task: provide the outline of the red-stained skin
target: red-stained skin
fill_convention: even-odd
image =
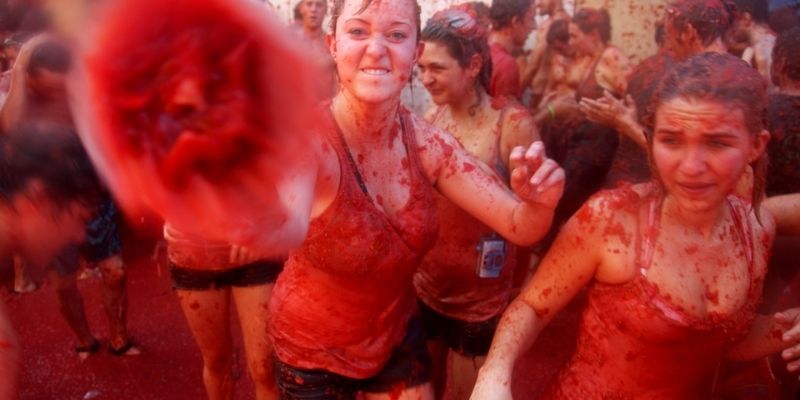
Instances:
[[[623,187],[611,192],[602,192],[587,203],[561,231],[570,233],[559,238],[543,261],[527,292],[539,294],[525,297],[539,318],[548,319],[552,310],[562,307],[563,298],[589,282],[584,275],[570,269],[587,262],[575,258],[574,253],[600,258],[589,293],[589,304],[584,313],[577,353],[544,398],[574,398],[597,397],[614,394],[623,398],[640,396],[659,390],[668,398],[694,398],[703,391],[701,385],[718,360],[747,332],[760,297],[772,235],[771,219],[762,216],[763,225],[757,221],[749,206],[727,195],[733,192],[745,166],[756,158],[765,143],[761,139],[755,140],[745,125],[741,111],[705,102],[677,99],[663,104],[658,115],[653,152],[661,181],[667,189],[656,223],[640,225],[640,237],[654,240],[654,255],[650,265],[637,265],[642,253],[637,253],[635,236],[641,208],[662,193],[656,184]],[[752,266],[747,263],[748,246],[740,229],[753,228],[754,259]],[[703,230],[688,223],[709,215],[718,215],[718,223]],[[639,267],[647,268],[646,276],[640,274]],[[591,248],[600,248],[599,254],[591,252]]]

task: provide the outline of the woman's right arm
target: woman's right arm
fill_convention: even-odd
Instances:
[[[586,203],[581,210],[564,226],[530,282],[503,314],[486,360],[480,371],[476,385],[471,398],[476,400],[497,399],[510,399],[512,375],[515,363],[532,345],[542,330],[562,308],[566,306],[579,291],[593,279],[601,262],[602,245],[596,238],[595,232],[603,232],[603,219],[594,211],[599,209],[600,201],[594,199]]]
[[[791,194],[771,197],[765,200],[763,204],[775,219],[776,225],[776,230],[778,234],[795,236],[800,234],[800,193]]]

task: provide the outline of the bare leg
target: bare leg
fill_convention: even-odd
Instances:
[[[245,352],[250,375],[255,383],[257,400],[273,400],[278,398],[275,378],[271,360],[272,354],[272,347],[268,332],[268,304],[274,284],[264,284],[259,286],[233,288],[233,294],[244,338]]]
[[[77,337],[81,347],[87,348],[91,346],[95,340],[90,331],[87,321],[82,297],[77,286],[77,273],[71,273],[65,276],[60,276],[57,274],[52,274],[55,276],[54,281],[56,285],[57,296],[59,301],[59,309],[70,327]]]
[[[19,344],[10,322],[7,317],[6,311],[2,302],[0,302],[0,399],[13,399],[17,398],[16,391],[18,379],[19,351]]]
[[[111,342],[112,348],[118,349],[128,343],[129,338],[126,325],[127,319],[127,295],[126,278],[127,276],[124,264],[120,254],[116,254],[99,262],[98,265],[103,278],[102,296],[103,304],[109,324],[111,335]],[[125,354],[139,354],[138,349],[132,348]]]
[[[443,399],[447,385],[448,377],[447,362],[447,358],[449,350],[448,346],[442,340],[428,340],[427,343],[428,350],[432,361],[432,384],[436,399]]]
[[[17,293],[29,293],[34,291],[37,289],[37,285],[31,277],[28,271],[28,267],[22,257],[18,255],[13,255],[14,273],[14,291]]]
[[[203,373],[203,378],[207,394],[210,400],[227,400],[233,398],[232,355],[233,351],[229,322],[229,312],[230,292],[227,288],[220,290],[207,290],[197,291],[177,290],[177,294],[187,321],[202,355],[204,364]]]
[[[468,400],[473,390],[477,377],[478,371],[485,361],[485,356],[477,357],[471,357],[465,356],[453,351],[450,351],[451,368],[450,372],[451,382],[451,400]]]
[[[364,399],[367,400],[434,400],[434,393],[432,385],[429,383],[402,390],[398,393],[393,392],[391,393],[364,393]]]

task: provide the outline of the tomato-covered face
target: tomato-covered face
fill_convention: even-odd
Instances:
[[[413,67],[422,49],[417,37],[416,9],[413,0],[391,0],[373,1],[365,10],[361,11],[362,0],[350,0],[345,2],[336,26],[336,30],[331,46],[331,52],[335,59],[342,88],[349,95],[360,101],[367,103],[380,103],[394,99],[398,99],[403,88],[409,81]]]
[[[470,90],[474,90],[475,81],[481,63],[477,63],[477,68],[462,67],[459,63],[450,53],[446,45],[430,41],[425,43],[424,50],[418,64],[419,71],[422,82],[434,102],[438,105],[452,104],[461,101]]]
[[[745,123],[745,116],[740,109],[716,102],[689,98],[676,98],[660,105],[657,109],[652,149],[653,159],[658,175],[668,193],[677,200],[678,205],[687,211],[698,212],[713,211],[722,204],[726,196],[733,193],[747,165],[761,156],[770,136],[765,130],[754,136],[750,133]]]

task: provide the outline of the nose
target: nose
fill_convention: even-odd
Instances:
[[[369,42],[366,51],[367,54],[374,57],[380,57],[384,55],[386,51],[385,37],[380,33],[373,34],[369,39],[368,38]]]
[[[680,163],[680,172],[687,176],[695,176],[701,174],[706,170],[707,164],[705,151],[700,148],[690,148],[685,151]]]
[[[432,73],[426,69],[419,68],[420,79],[422,83],[425,87],[430,87],[435,81],[435,80]]]

